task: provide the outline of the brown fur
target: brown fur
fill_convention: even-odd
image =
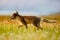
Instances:
[[[22,16],[18,14],[18,12],[15,13],[13,13],[13,16],[12,14],[11,19],[16,19],[16,17],[18,17],[22,23],[22,24],[26,26],[26,29],[27,27],[28,29],[27,24],[32,24],[36,27],[37,27],[38,30],[39,28],[42,29],[40,26],[40,21],[41,19],[35,16]]]
[[[18,14],[18,12],[14,13],[13,12],[13,16],[12,14],[11,19],[16,19],[18,16],[19,20],[23,23],[22,24],[26,26],[26,29],[27,27],[28,29],[27,24],[32,24],[38,28],[39,30],[39,28],[42,29],[40,26],[40,21],[42,21],[50,23],[56,23],[56,20],[54,20],[42,19],[35,16],[22,16]]]

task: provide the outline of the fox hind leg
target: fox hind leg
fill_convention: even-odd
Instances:
[[[37,29],[44,29],[40,26],[40,22],[38,22],[37,25]]]
[[[40,21],[36,22],[33,22],[33,25],[37,27],[38,30],[43,28],[41,27],[40,26]]]

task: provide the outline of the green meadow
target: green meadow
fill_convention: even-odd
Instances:
[[[58,23],[46,23],[41,21],[41,26],[43,29],[44,30],[39,29],[38,31],[37,28],[31,24],[26,25],[28,26],[28,28],[27,30],[23,24],[20,28],[17,27],[21,24],[19,22],[21,21],[18,21],[18,19],[13,20],[9,19],[9,16],[0,16],[0,40],[60,40],[60,24]]]

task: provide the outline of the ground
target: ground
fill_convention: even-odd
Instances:
[[[9,16],[0,16],[0,40],[60,40],[60,24],[58,23],[46,23],[41,21],[41,26],[43,29],[44,30],[38,29],[40,30],[35,29],[37,28],[31,24],[28,25],[28,29],[26,29],[24,25],[19,28],[17,27],[21,24],[20,23],[17,19],[15,20],[13,20],[9,19]]]

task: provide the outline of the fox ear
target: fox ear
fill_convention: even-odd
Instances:
[[[15,11],[12,13],[17,14],[18,14],[18,11]]]
[[[18,11],[16,11],[16,14],[18,14]]]

